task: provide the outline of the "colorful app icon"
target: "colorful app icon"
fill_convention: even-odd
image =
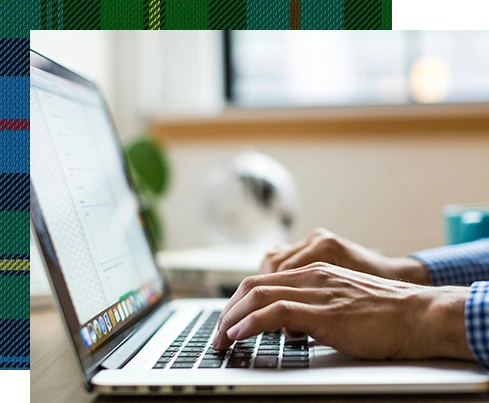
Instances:
[[[108,312],[104,313],[103,318],[107,327],[108,331],[111,331],[112,329],[112,324],[107,313]]]
[[[121,316],[121,320],[125,320],[126,316],[123,308],[122,307],[121,303],[118,303],[117,307],[120,315]]]
[[[87,329],[89,333],[92,343],[96,343],[97,339],[97,336],[94,328],[92,324],[90,322],[87,326]]]
[[[129,299],[127,299],[125,300],[127,308],[130,314],[133,314],[134,313],[134,309]]]
[[[145,288],[142,288],[141,293],[143,297],[144,300],[147,300],[147,287],[143,287]]]
[[[103,318],[101,317],[103,316],[100,316],[98,321],[99,321],[100,326],[103,333],[105,336],[107,333],[107,327]]]
[[[125,300],[122,301],[122,306],[126,315],[126,317],[129,317],[130,313],[130,312],[128,308],[127,304]]]
[[[80,331],[81,336],[83,340],[85,347],[90,347],[92,343],[92,341],[88,330],[87,327],[83,327]]]
[[[139,292],[135,294],[136,303],[137,303],[139,309],[143,307],[143,302],[142,297],[140,292]]]
[[[137,299],[139,303],[140,307],[142,307],[146,304],[143,303],[145,302],[141,292],[136,293]]]
[[[119,312],[117,308],[118,307],[113,307],[113,313],[115,317],[117,323],[119,323],[121,319]]]
[[[135,311],[137,310],[136,299],[135,301],[134,295],[130,295],[132,296],[129,296],[129,300],[131,304],[131,305]]]
[[[93,326],[95,330],[98,339],[99,337],[99,340],[102,336],[102,331],[99,323],[97,319],[96,318],[93,322]]]
[[[109,310],[108,314],[110,321],[115,328],[116,323],[117,323],[113,312],[112,310]]]

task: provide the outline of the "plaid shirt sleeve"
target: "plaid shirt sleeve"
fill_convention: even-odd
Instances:
[[[418,252],[410,255],[423,262],[430,272],[432,277],[433,285],[470,285],[470,293],[465,305],[465,318],[466,334],[469,346],[475,358],[483,365],[489,366],[489,281],[477,281],[481,280],[489,280],[489,238],[463,244],[447,246]]]
[[[446,285],[469,285],[476,281],[485,280],[489,280],[489,238],[485,238],[477,241],[447,246],[421,251],[411,254],[412,257],[421,261],[427,268],[431,275],[433,285],[437,286]]]

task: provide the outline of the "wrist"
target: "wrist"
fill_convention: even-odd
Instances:
[[[423,345],[427,357],[441,357],[454,358],[474,361],[475,359],[469,348],[466,337],[465,320],[465,303],[470,291],[469,287],[427,287],[427,292],[431,293],[431,301],[421,320],[422,325]]]
[[[429,271],[422,262],[416,259],[409,257],[400,257],[396,258],[392,258],[392,263],[394,267],[393,273],[398,276],[397,279],[415,284],[426,285],[431,285],[432,283],[431,275]]]

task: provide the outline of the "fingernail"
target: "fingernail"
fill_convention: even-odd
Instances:
[[[212,343],[214,347],[218,345],[217,344],[219,339],[219,330],[216,331],[216,332]]]
[[[236,324],[228,330],[226,334],[227,334],[228,338],[232,340],[236,340],[238,337],[240,332],[240,328],[239,324]]]

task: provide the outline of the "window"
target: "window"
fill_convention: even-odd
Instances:
[[[417,103],[471,103],[489,101],[489,31],[257,31],[235,31],[226,33],[227,95],[230,101],[241,107],[289,107],[369,105],[397,105]]]

